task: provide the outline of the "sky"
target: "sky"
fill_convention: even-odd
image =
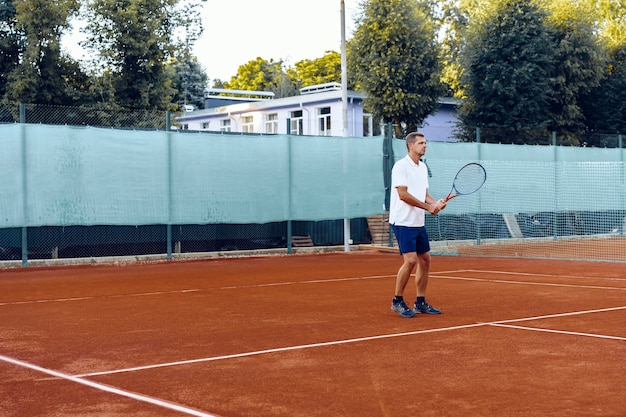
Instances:
[[[266,60],[283,61],[287,67],[292,67],[300,60],[321,58],[328,50],[341,51],[341,29],[342,25],[340,0],[206,0],[203,4],[201,13],[204,30],[203,35],[196,43],[193,51],[209,78],[209,86],[216,79],[228,81],[237,74],[238,67],[259,57]],[[80,60],[89,60],[89,53],[77,44],[86,37],[79,31],[84,26],[84,22],[74,21],[70,32],[62,38],[62,45],[71,55]],[[346,39],[350,39],[355,26],[355,20],[361,0],[344,0],[345,10],[345,25]]]
[[[327,50],[341,51],[341,0],[207,0],[204,4],[202,14],[204,29],[203,36],[198,40],[194,49],[194,53],[210,79],[210,85],[215,78],[226,82],[237,73],[238,67],[258,57],[268,60],[282,61],[290,67],[300,60],[321,58]],[[346,39],[350,39],[354,26],[354,19],[359,10],[360,0],[344,0]]]

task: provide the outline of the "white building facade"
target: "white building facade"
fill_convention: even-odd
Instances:
[[[363,93],[352,91],[347,91],[347,131],[344,135],[342,114],[343,110],[341,86],[337,82],[300,89],[301,95],[275,99],[272,93],[234,90],[209,89],[204,110],[187,111],[175,120],[181,129],[185,130],[255,134],[286,134],[295,135],[363,137],[380,135],[381,130],[378,121],[374,121],[372,115],[363,111]],[[426,120],[423,130],[429,140],[450,140],[452,122],[456,120],[455,113],[447,110],[437,113]],[[437,124],[431,135],[429,131],[429,119]]]

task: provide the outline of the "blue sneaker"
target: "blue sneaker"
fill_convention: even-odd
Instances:
[[[414,317],[416,313],[408,307],[404,301],[396,302],[397,301],[392,301],[391,308],[391,310],[399,314],[401,317],[406,318],[410,318]]]
[[[420,303],[415,302],[413,312],[417,314],[441,314],[440,310],[430,305],[426,302]]]

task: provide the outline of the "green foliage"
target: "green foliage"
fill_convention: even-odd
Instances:
[[[177,92],[174,98],[173,102],[181,106],[185,104],[190,104],[200,109],[204,109],[204,92],[207,86],[208,81],[208,77],[195,57],[189,56],[172,64],[174,68],[175,76],[173,85]]]
[[[180,29],[180,36],[172,41],[180,52],[179,55],[184,56],[189,56],[194,44],[200,37],[204,30],[203,24],[200,12],[203,3],[207,3],[207,0],[177,0],[175,8],[170,11],[173,24],[172,26]]]
[[[439,2],[439,10],[436,18],[437,28],[440,34],[442,73],[441,80],[446,86],[448,90],[447,96],[459,98],[465,97],[461,84],[461,75],[463,71],[460,61],[459,55],[465,39],[464,33],[468,24],[469,18],[461,9],[458,0],[443,0]]]
[[[590,131],[610,133],[626,133],[626,44],[620,48],[616,49],[612,52],[610,60],[607,66],[607,78],[595,88],[590,91],[581,101],[583,110],[587,117],[587,126]]]
[[[610,50],[620,50],[626,43],[626,1],[622,0],[597,0],[598,19],[598,26],[601,28],[600,35],[604,40]]]
[[[236,75],[231,78],[230,82],[224,82],[224,88],[238,90],[265,91],[274,92],[277,99],[278,98],[296,95],[297,91],[295,84],[288,76],[283,69],[283,61],[266,60],[257,56],[256,59],[249,61],[245,64],[240,66]]]
[[[0,0],[0,99],[4,96],[7,90],[8,78],[8,74],[16,68],[19,62],[20,42],[20,36],[17,29],[16,11],[13,0]]]
[[[470,39],[462,57],[464,69],[463,80],[467,98],[460,110],[460,117],[468,126],[495,128],[502,128],[514,131],[525,129],[543,129],[550,123],[549,104],[553,73],[556,63],[556,46],[545,25],[546,13],[524,0],[505,0],[496,10],[494,15],[479,22],[472,22],[474,37]]]
[[[586,128],[587,118],[592,117],[593,109],[582,105],[590,91],[595,91],[605,77],[606,53],[597,36],[596,13],[589,13],[590,0],[539,0],[535,2],[516,0],[496,0],[493,12],[472,21],[466,33],[468,41],[463,53],[463,86],[467,95],[460,112],[460,117],[466,125],[511,130],[514,143],[544,143],[544,134],[535,139],[519,132],[540,129],[558,131],[562,144],[579,145],[579,132]],[[501,135],[483,136],[484,141],[502,141]]]
[[[458,131],[470,133],[472,126],[480,126],[483,141],[524,143],[551,143],[545,129],[557,131],[562,142],[577,145],[583,131],[621,133],[626,132],[626,0],[364,0],[353,38],[348,41],[348,87],[366,93],[365,110],[396,126],[396,137],[416,128],[436,109],[438,96],[451,95],[465,99],[459,113],[465,124]],[[202,108],[207,76],[190,52],[203,30],[199,9],[204,0],[0,0],[0,96],[3,100],[55,105],[97,104],[98,109],[136,108],[160,111],[177,108],[180,103],[190,103]],[[341,55],[329,50],[323,57],[298,61],[293,68],[285,68],[284,62],[257,58],[242,65],[231,81],[213,80],[213,88],[272,91],[277,97],[296,96],[300,87],[341,81]],[[80,13],[80,5],[86,6],[80,18],[86,23],[87,45],[100,56],[87,64],[87,69],[61,51],[60,38],[69,28],[68,22]]]
[[[581,105],[581,101],[585,94],[599,86],[604,74],[606,63],[604,52],[600,47],[594,32],[594,28],[584,21],[569,21],[556,24],[553,37],[556,43],[556,61],[550,103],[551,122],[549,126],[550,130],[561,132],[573,132],[583,130],[585,126],[585,118]],[[574,141],[570,144],[578,145],[578,141]]]
[[[74,94],[71,90],[71,84],[67,82],[76,68],[74,62],[68,57],[62,55],[60,47],[60,36],[63,30],[68,27],[68,19],[77,12],[80,6],[78,0],[60,0],[54,3],[41,0],[23,0],[15,4],[15,23],[19,39],[17,41],[19,62],[14,67],[6,76],[5,99],[33,103],[64,104],[71,104]],[[14,58],[15,49],[9,48],[9,57]],[[12,11],[5,2],[4,11]]]
[[[333,82],[341,83],[341,55],[334,51],[327,51],[323,57],[312,59],[306,59],[296,62],[294,68],[284,68],[283,61],[268,60],[258,57],[239,67],[237,75],[232,77],[229,83],[214,79],[213,88],[219,88],[258,91],[267,91],[274,92],[276,98],[299,95],[298,90],[303,87]]]
[[[341,68],[341,57],[340,53],[333,51],[327,51],[323,57],[317,58],[312,60],[306,59],[295,63],[295,69],[288,69],[287,72],[291,79],[295,80],[295,84],[300,88],[310,86],[334,82],[341,83],[342,79]]]
[[[439,49],[436,41],[434,25],[425,5],[413,0],[369,0],[364,3],[362,13],[357,22],[357,28],[348,46],[348,71],[354,78],[355,83],[366,95],[364,106],[377,117],[394,124],[396,137],[400,137],[420,126],[425,118],[436,110],[438,97],[445,92],[440,81]]]
[[[222,89],[226,88],[225,86],[225,82],[220,79],[214,79],[211,85],[212,88],[217,88]]]
[[[105,67],[109,70],[116,103],[128,108],[153,109],[170,110],[175,90],[172,84],[175,76],[171,68],[166,63],[175,56],[177,50],[182,44],[176,45],[172,36],[178,29],[188,24],[188,19],[183,18],[181,10],[177,8],[180,0],[94,0],[89,4],[88,23],[89,40],[86,45],[99,52],[105,63]],[[198,34],[192,34],[187,37],[193,39]]]

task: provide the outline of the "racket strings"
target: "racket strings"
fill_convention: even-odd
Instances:
[[[478,164],[468,164],[460,170],[454,180],[453,187],[459,194],[470,194],[478,190],[482,186],[486,179],[486,173],[483,167]]]

